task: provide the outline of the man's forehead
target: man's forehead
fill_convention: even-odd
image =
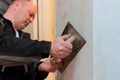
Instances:
[[[25,4],[26,8],[28,8],[30,12],[31,11],[36,12],[36,5],[32,2],[31,1]]]

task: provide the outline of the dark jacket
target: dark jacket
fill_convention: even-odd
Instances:
[[[42,80],[49,74],[46,72],[42,72],[37,70],[37,65],[41,63],[41,62],[38,61],[42,58],[45,58],[49,56],[50,46],[51,46],[51,42],[43,41],[33,40],[29,39],[30,35],[29,34],[22,31],[18,31],[20,35],[19,34],[20,38],[16,38],[15,35],[16,35],[12,25],[11,21],[10,21],[6,19],[1,15],[0,16],[0,65],[1,71],[0,76],[0,80]],[[5,66],[5,70],[4,68]]]

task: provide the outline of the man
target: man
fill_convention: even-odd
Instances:
[[[52,42],[46,41],[41,41],[33,40],[29,39],[29,35],[20,30],[22,30],[23,29],[34,20],[36,13],[36,8],[34,4],[29,0],[14,0],[9,7],[4,15],[0,15],[0,63],[1,67],[0,80],[41,80],[45,79],[48,73],[49,72],[53,72],[57,70],[61,65],[61,62],[59,62],[55,64],[51,64],[49,57],[46,61],[40,62],[38,61],[38,57],[41,58],[46,58],[50,55],[52,55],[54,57],[60,58],[64,58],[71,54],[72,48],[72,44],[69,43],[63,40],[69,39],[70,35],[66,35],[59,37]],[[29,59],[27,60],[31,60],[31,57],[36,57],[37,55],[37,59],[38,63],[33,61],[33,62],[23,60],[23,62],[21,61],[21,57],[25,57],[25,59],[29,57]],[[18,63],[15,62],[16,58],[18,61]],[[27,65],[22,65],[26,63]],[[7,60],[6,58],[7,56]],[[10,60],[12,61],[9,61]]]

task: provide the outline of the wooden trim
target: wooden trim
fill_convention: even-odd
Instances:
[[[54,39],[54,0],[34,0],[32,1],[36,4],[37,8],[37,15],[34,21],[33,26],[34,30],[33,28],[34,38],[33,36],[34,39],[45,40],[50,40],[50,41]],[[49,73],[48,77],[44,80],[55,80],[55,73]]]

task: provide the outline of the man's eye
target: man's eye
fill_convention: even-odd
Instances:
[[[31,13],[29,13],[29,16],[32,17],[34,15]]]
[[[31,17],[35,15],[31,12],[29,11],[28,10],[29,14],[30,18]]]

